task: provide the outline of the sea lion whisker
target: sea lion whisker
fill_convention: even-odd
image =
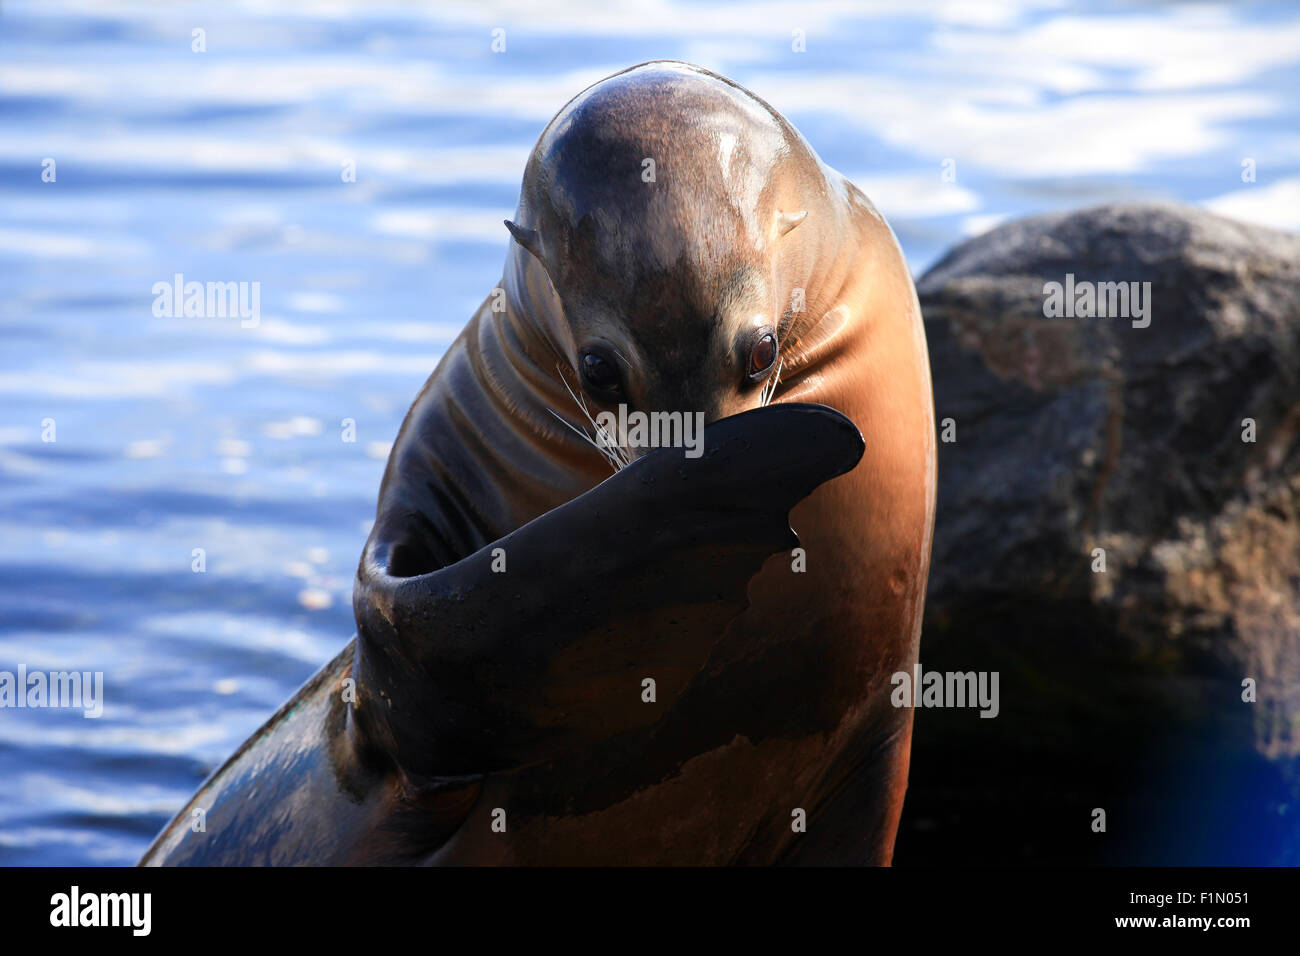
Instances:
[[[554,416],[598,450],[616,472],[631,463],[631,456],[606,429],[596,422],[583,398],[573,390],[567,381],[561,364],[557,363],[557,370],[564,387],[596,432],[595,438],[574,426],[553,410],[548,408]]]
[[[760,396],[760,401],[761,407],[765,407],[770,404],[775,394],[783,364],[783,358],[778,355],[778,359],[775,371],[767,383],[765,383]]]
[[[619,459],[608,449],[601,446],[598,442],[585,432],[570,423],[552,409],[546,409],[559,421],[589,444],[598,450],[616,473],[622,467]]]

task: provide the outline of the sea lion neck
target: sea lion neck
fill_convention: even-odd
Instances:
[[[505,275],[443,357],[402,424],[381,484],[376,519],[362,557],[362,568],[382,568],[399,578],[421,574],[452,564],[594,486],[610,473],[599,454],[572,430],[586,424],[563,377],[567,364],[560,334],[562,311],[541,270],[511,255]]]

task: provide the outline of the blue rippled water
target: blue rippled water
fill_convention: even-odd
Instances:
[[[684,58],[732,76],[790,117],[827,161],[860,183],[890,220],[918,271],[953,243],[1011,216],[1120,198],[1171,197],[1282,228],[1300,230],[1300,13],[1287,4],[1199,7],[1089,4],[1073,13],[1050,3],[910,3],[899,9],[831,3],[604,3],[592,9],[554,0],[542,4],[262,3],[167,4],[5,3],[0,12],[0,670],[93,670],[104,673],[104,716],[89,720],[76,710],[0,709],[0,864],[130,864],[208,772],[351,636],[351,577],[371,517],[384,458],[406,408],[447,344],[498,277],[525,157],[544,124],[570,96],[598,78],[648,58]],[[259,282],[260,321],[155,316],[153,286],[179,273],[188,281]],[[1245,160],[1254,160],[1256,181],[1242,181]]]

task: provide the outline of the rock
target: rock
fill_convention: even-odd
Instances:
[[[951,861],[1073,863],[1300,864],[1300,238],[1172,204],[1122,204],[1012,222],[956,247],[917,282],[930,348],[940,435],[938,508],[921,661],[926,670],[1000,671],[1001,714],[988,721],[969,710],[920,710],[916,716],[911,785],[895,862]],[[1150,292],[1145,320],[1133,296],[1123,317],[1046,317],[1047,282],[1082,295],[1087,283],[1137,283]],[[1122,307],[1118,286],[1100,286],[1100,301]],[[1106,832],[1092,832],[1094,809],[1106,810]],[[1255,681],[1256,702],[1242,701],[1246,679]]]

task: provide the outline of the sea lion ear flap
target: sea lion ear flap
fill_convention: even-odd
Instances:
[[[776,215],[776,233],[778,237],[783,237],[805,220],[808,214],[806,209],[795,212],[778,212]]]
[[[540,236],[535,229],[520,226],[509,220],[504,220],[504,224],[515,240],[532,255],[540,261]]]

